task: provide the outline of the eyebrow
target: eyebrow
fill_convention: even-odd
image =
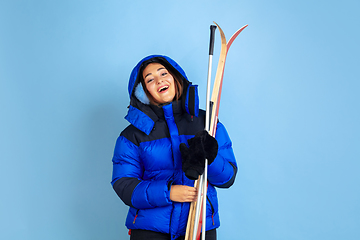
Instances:
[[[159,71],[166,68],[162,67],[161,67],[156,70]],[[151,73],[147,73],[149,74],[145,75],[144,79],[148,76],[153,74]]]

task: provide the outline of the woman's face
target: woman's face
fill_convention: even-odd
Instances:
[[[169,102],[172,102],[175,96],[175,83],[173,77],[164,66],[158,63],[152,63],[147,65],[143,72],[143,77],[146,88],[157,103],[161,104]]]

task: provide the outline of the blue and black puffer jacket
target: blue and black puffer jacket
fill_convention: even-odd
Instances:
[[[194,186],[194,181],[187,178],[182,170],[182,160],[179,148],[180,143],[185,143],[199,131],[204,129],[205,112],[198,108],[197,86],[190,84],[184,72],[178,64],[166,56],[153,55],[145,58],[138,63],[131,74],[129,84],[130,105],[126,119],[131,123],[119,136],[116,143],[113,159],[113,167],[112,186],[124,203],[130,207],[126,221],[127,229],[141,229],[170,234],[173,239],[185,234],[188,214],[190,204],[170,201],[170,194],[171,185],[183,185]],[[138,83],[138,73],[142,63],[154,57],[161,57],[182,75],[184,84],[183,93],[181,99],[160,107],[142,103],[135,95],[134,90]],[[217,126],[216,137],[219,147],[217,156],[214,161],[208,168],[208,189],[206,231],[219,227],[220,223],[219,219],[217,193],[215,187],[228,188],[233,184],[237,171],[237,167],[231,141],[223,125],[219,122]]]

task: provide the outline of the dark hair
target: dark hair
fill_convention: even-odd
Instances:
[[[170,64],[163,58],[161,57],[155,57],[150,59],[143,62],[139,70],[138,77],[138,81],[140,81],[145,92],[150,101],[151,104],[158,105],[158,104],[147,89],[143,77],[143,72],[144,70],[149,64],[154,63],[158,63],[164,66],[173,77],[174,78],[175,86],[175,95],[174,99],[177,101],[179,100],[182,94],[183,88],[183,76]]]

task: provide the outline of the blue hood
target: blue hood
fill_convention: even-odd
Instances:
[[[140,130],[145,132],[148,136],[153,128],[155,122],[158,118],[149,105],[142,102],[134,95],[135,89],[139,82],[138,78],[138,74],[143,62],[153,58],[157,57],[161,58],[167,62],[177,71],[181,74],[184,86],[182,95],[181,99],[183,110],[192,115],[197,117],[199,110],[199,105],[197,85],[193,85],[188,79],[184,71],[175,61],[170,58],[166,56],[160,55],[151,55],[142,59],[134,68],[131,73],[129,81],[128,89],[130,101],[129,111],[125,118],[127,120],[133,125]]]

